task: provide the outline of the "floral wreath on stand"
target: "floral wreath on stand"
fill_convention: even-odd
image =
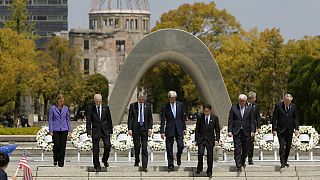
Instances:
[[[196,151],[198,150],[198,146],[196,145],[195,138],[195,132],[196,124],[192,125],[188,125],[186,128],[187,131],[185,135],[184,136],[184,143],[185,147],[186,147],[191,151]]]
[[[292,147],[298,150],[306,152],[311,150],[312,149],[317,145],[319,141],[319,137],[318,133],[313,126],[300,126],[299,129],[299,133],[297,137],[294,133],[292,143]]]
[[[113,133],[111,137],[111,143],[113,148],[117,151],[126,151],[132,149],[134,145],[133,146],[133,141],[132,136],[130,136],[126,133],[128,132],[128,128],[127,124],[122,124],[120,125],[114,126],[113,131]]]
[[[272,124],[267,124],[269,125],[262,125],[260,129],[260,131],[255,133],[255,142],[258,146],[264,150],[271,151],[274,149],[278,149],[279,147],[279,145],[278,138],[274,137],[272,131]]]
[[[234,151],[234,144],[233,139],[232,137],[228,137],[228,126],[223,126],[223,127],[220,132],[221,147],[222,147],[224,151]]]
[[[90,151],[92,148],[92,138],[88,138],[86,131],[86,125],[84,124],[80,125],[77,126],[77,127],[73,129],[71,136],[71,140],[74,147],[81,151]]]
[[[47,126],[42,126],[40,130],[37,133],[36,139],[37,141],[37,145],[43,149],[45,151],[51,151],[53,150],[53,146],[54,144],[52,138],[52,137],[49,133],[49,127]]]
[[[148,147],[149,147],[151,151],[162,151],[166,149],[165,139],[161,139],[160,129],[160,125],[159,124],[155,124],[154,123],[152,132],[151,137],[148,137]]]

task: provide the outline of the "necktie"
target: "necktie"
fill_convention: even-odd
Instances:
[[[100,118],[101,118],[100,115],[100,106],[97,106],[97,113]]]
[[[171,104],[172,108],[172,112],[175,119],[176,117],[176,112],[174,104]]]
[[[209,124],[209,120],[207,115],[206,118],[206,123]]]
[[[143,126],[143,117],[142,108],[142,104],[140,104],[140,126]]]
[[[240,106],[241,116],[243,119],[244,111],[244,106]]]
[[[286,112],[288,115],[289,111],[289,106],[286,106]]]

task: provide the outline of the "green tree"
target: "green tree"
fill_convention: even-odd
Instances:
[[[221,10],[217,9],[214,1],[207,4],[203,3],[185,4],[181,5],[178,9],[172,10],[162,15],[159,21],[153,29],[153,31],[164,28],[176,28],[187,31],[201,39],[211,50],[214,53],[220,44],[220,36],[228,34],[232,34],[240,32],[241,28],[235,17],[230,14],[225,10]],[[167,93],[170,90],[176,90],[178,94],[178,99],[185,102],[189,111],[201,101],[199,93],[191,78],[186,74],[182,68],[177,65],[164,62],[155,66],[144,75],[141,81],[141,86],[146,90],[150,100],[153,104],[155,112],[159,112],[162,104],[166,101]]]
[[[4,22],[5,27],[8,28],[12,29],[19,33],[25,34],[28,37],[37,38],[32,33],[35,29],[35,22],[33,21],[28,20],[29,15],[30,17],[30,12],[29,14],[26,7],[27,1],[25,0],[13,0],[9,7],[10,13],[9,20]]]
[[[297,107],[299,114],[299,118],[300,124],[305,125],[311,125],[315,127],[319,132],[320,128],[320,120],[319,116],[320,112],[320,58],[315,58],[311,56],[303,56],[297,60],[293,65],[291,74],[289,80],[288,88],[290,92],[294,95],[294,102],[297,102]]]

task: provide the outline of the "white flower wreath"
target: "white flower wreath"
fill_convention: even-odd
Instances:
[[[45,151],[52,151],[53,149],[53,145],[54,145],[52,140],[52,136],[50,135],[49,134],[49,127],[47,126],[42,126],[42,128],[37,132],[37,136],[36,138],[38,146],[42,148]]]
[[[151,151],[162,151],[166,149],[166,147],[165,140],[161,138],[160,129],[160,125],[158,124],[154,124],[153,127],[151,137],[148,138],[148,147],[149,147]]]
[[[319,141],[319,137],[318,133],[313,126],[300,126],[299,129],[299,134],[297,137],[295,134],[293,135],[292,146],[294,148],[297,150],[304,151],[309,151],[317,145]]]
[[[232,151],[234,150],[234,146],[233,137],[228,137],[228,126],[223,126],[223,127],[220,132],[220,136],[221,146],[222,147],[224,151]]]
[[[86,125],[84,124],[80,125],[77,126],[77,127],[73,129],[71,136],[71,140],[74,147],[81,151],[90,151],[92,148],[92,139],[90,138],[88,138],[86,131]]]
[[[272,133],[272,124],[267,124],[269,125],[262,125],[260,129],[260,131],[255,133],[255,142],[258,146],[264,150],[271,151],[276,148],[277,150],[279,147],[279,143],[278,138],[274,137]]]
[[[184,145],[191,151],[196,151],[198,150],[198,146],[196,145],[195,138],[195,132],[196,124],[192,125],[188,125],[186,128],[187,131],[185,135],[184,136]]]
[[[111,143],[113,148],[118,151],[126,151],[132,149],[134,145],[133,144],[132,136],[130,136],[127,134],[128,130],[127,124],[122,124],[120,125],[114,126],[113,131],[113,133],[111,137]]]

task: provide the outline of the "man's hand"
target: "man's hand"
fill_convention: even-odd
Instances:
[[[277,134],[277,132],[275,131],[273,131],[273,135],[276,136]]]
[[[163,132],[161,135],[162,140],[163,139],[165,138],[165,134]]]
[[[253,132],[251,132],[251,137],[254,137],[255,135],[255,133]]]
[[[53,132],[49,132],[49,135],[53,136]]]
[[[92,136],[91,135],[87,135],[88,138],[92,138]]]
[[[68,132],[68,136],[70,139],[71,135],[71,132]]]
[[[132,136],[132,130],[128,130],[128,135]]]
[[[184,135],[188,134],[187,133],[187,130],[184,130]]]
[[[299,134],[299,130],[295,130],[295,136],[298,136]]]
[[[230,137],[234,136],[232,134],[232,132],[228,132],[228,136]]]
[[[151,137],[152,131],[152,129],[148,129],[148,136]]]
[[[11,179],[12,180],[16,180],[16,176],[12,176]]]

